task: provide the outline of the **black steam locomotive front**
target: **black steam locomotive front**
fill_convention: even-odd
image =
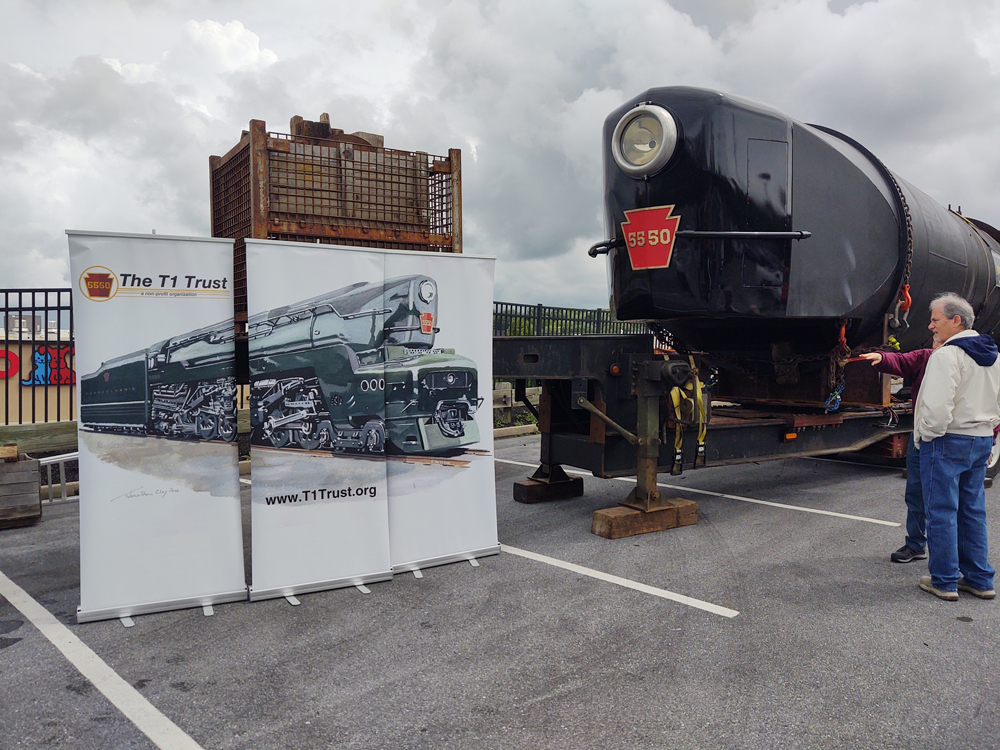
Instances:
[[[907,350],[927,342],[928,303],[937,292],[954,291],[968,298],[977,312],[977,330],[992,333],[1000,320],[1000,294],[996,294],[1000,235],[992,228],[945,208],[891,172],[860,144],[828,128],[800,123],[765,105],[712,91],[682,87],[650,89],[609,115],[604,126],[605,206],[609,240],[592,248],[591,255],[608,251],[614,308],[619,319],[656,321],[686,345],[739,358],[806,357],[830,351],[843,327],[850,347],[883,343],[887,331]]]

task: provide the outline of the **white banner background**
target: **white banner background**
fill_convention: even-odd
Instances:
[[[252,445],[252,580],[249,598],[256,600],[390,579],[387,488],[384,460],[271,448]],[[384,267],[382,254],[299,243],[247,240],[248,318],[287,305],[293,305],[358,282],[382,283]],[[308,324],[303,332],[285,335],[280,329],[274,338],[287,338],[289,347],[301,347],[297,367],[313,367],[312,358],[326,355],[309,352],[310,333]],[[261,351],[267,351],[269,336],[256,338],[251,324],[250,355],[252,382]],[[352,497],[325,497],[328,491],[338,493],[352,490]],[[357,495],[358,488],[374,488],[374,497]]]
[[[393,571],[408,570],[499,552],[498,541],[493,453],[492,368],[492,314],[494,259],[458,254],[391,252],[385,258],[385,278],[422,274],[432,277],[437,283],[438,317],[434,324],[440,329],[434,340],[435,349],[454,349],[456,355],[472,360],[477,367],[479,396],[483,401],[473,417],[480,441],[465,447],[477,452],[455,456],[469,464],[461,467],[393,461],[388,462],[390,551]]]
[[[493,259],[470,256],[380,250],[247,239],[248,303],[251,322],[250,341],[251,375],[271,376],[264,358],[273,332],[255,339],[253,316],[316,298],[357,282],[374,283],[398,277],[427,276],[437,284],[437,315],[434,351],[454,349],[454,354],[438,353],[439,370],[446,370],[451,362],[472,360],[478,372],[478,396],[484,399],[467,433],[478,437],[451,453],[456,462],[436,462],[434,450],[366,459],[355,452],[299,451],[253,446],[253,575],[251,599],[264,598],[389,578],[393,569],[407,570],[498,552],[492,444],[492,323]],[[376,498],[323,500],[303,491],[315,487],[334,489],[365,485],[376,486]],[[280,367],[312,367],[311,358],[327,357],[308,350],[308,331],[287,334],[290,346],[306,345],[293,362],[280,354],[271,359]],[[421,359],[426,353],[419,348],[406,355]]]
[[[81,594],[79,622],[246,599],[236,444],[106,433],[84,429],[84,419],[79,419]],[[134,372],[145,372],[145,350],[156,343],[213,324],[232,320],[232,241],[147,235],[106,234],[68,231],[73,292],[78,406],[84,378],[113,358],[138,353]],[[97,302],[81,290],[80,276],[95,265],[113,271],[118,288],[112,298]],[[189,289],[187,277],[220,281],[215,287]],[[131,286],[132,275],[151,283]],[[145,399],[149,398],[148,384],[144,383]]]

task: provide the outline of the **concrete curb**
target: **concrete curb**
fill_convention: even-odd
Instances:
[[[528,435],[538,434],[539,431],[537,425],[521,425],[493,429],[494,439],[523,436]]]

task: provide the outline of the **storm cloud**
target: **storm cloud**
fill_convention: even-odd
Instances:
[[[226,153],[251,119],[265,119],[270,130],[285,131],[292,114],[314,119],[328,111],[335,127],[384,133],[387,147],[443,153],[455,146],[463,151],[465,251],[498,256],[496,299],[593,307],[607,304],[604,262],[587,258],[585,248],[606,236],[602,213],[601,127],[609,111],[651,86],[697,85],[759,99],[800,120],[834,127],[864,144],[890,168],[944,204],[962,205],[964,214],[1000,225],[1000,7],[988,0],[868,0],[764,0],[572,2],[447,2],[297,3],[279,12],[264,2],[72,2],[9,3],[0,82],[0,288],[69,285],[64,228],[206,236],[209,232],[208,155]]]

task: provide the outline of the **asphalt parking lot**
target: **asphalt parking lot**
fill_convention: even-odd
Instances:
[[[997,748],[1000,604],[963,595],[958,603],[941,602],[915,586],[926,564],[891,565],[887,557],[903,540],[903,478],[896,468],[803,459],[686,472],[683,477],[660,477],[700,505],[698,525],[610,542],[589,533],[591,513],[614,504],[630,489],[628,481],[585,479],[585,498],[524,506],[511,500],[511,483],[531,472],[538,455],[538,437],[499,440],[495,446],[500,543],[582,568],[573,570],[511,553],[425,570],[421,580],[404,573],[363,595],[353,588],[303,595],[297,608],[282,599],[219,605],[209,618],[198,609],[139,616],[128,630],[117,620],[76,625],[79,584],[78,504],[53,504],[35,527],[0,531],[0,571],[63,624],[146,700],[201,748]],[[78,671],[21,612],[0,596],[0,748],[153,748],[155,744]],[[739,612],[730,617],[602,579],[602,573]],[[994,550],[1000,549],[998,490],[989,489],[986,496]],[[249,496],[244,485],[245,528],[249,525]]]

